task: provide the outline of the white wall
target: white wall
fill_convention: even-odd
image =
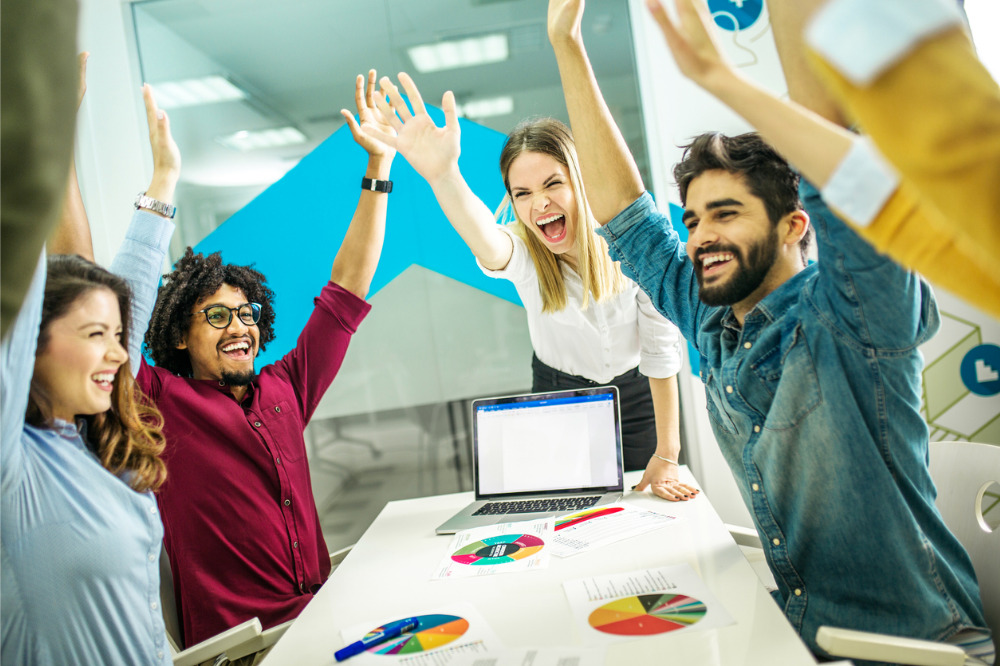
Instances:
[[[122,0],[80,0],[79,49],[90,52],[87,75],[87,91],[78,119],[76,159],[84,200],[91,223],[96,260],[108,266],[123,237],[133,211],[132,204],[137,193],[146,189],[153,173],[144,108],[140,89],[141,83],[129,4]]]

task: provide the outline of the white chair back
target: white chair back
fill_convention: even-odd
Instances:
[[[1000,512],[1000,503],[990,508],[997,501],[986,496],[992,483],[1000,484],[1000,445],[952,441],[948,442],[934,442],[930,444],[930,471],[938,491],[936,504],[949,528],[964,546],[969,554],[978,578],[987,623],[992,630],[995,638],[1000,637],[1000,526],[991,530],[987,520],[998,526],[997,516]],[[993,485],[991,492],[995,494],[1000,489],[1000,485]],[[991,511],[986,517],[982,513],[984,509]]]

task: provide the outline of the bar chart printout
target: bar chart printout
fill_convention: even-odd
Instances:
[[[566,581],[564,589],[581,635],[588,644],[599,644],[623,640],[632,640],[679,631],[701,630],[722,627],[733,623],[733,619],[688,565],[669,567]]]

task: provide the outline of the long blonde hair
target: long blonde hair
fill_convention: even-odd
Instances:
[[[133,378],[127,359],[116,372],[111,394],[111,409],[102,413],[82,416],[87,423],[87,440],[104,468],[116,475],[123,474],[131,487],[138,492],[157,490],[166,478],[166,467],[161,457],[166,442],[162,433],[163,417],[142,392]],[[36,354],[44,354],[48,343],[51,323],[65,314],[79,298],[96,289],[106,289],[115,295],[122,315],[122,340],[126,342],[130,333],[130,315],[131,291],[124,279],[79,256],[71,255],[51,255],[48,261],[43,307]],[[51,428],[53,424],[51,404],[44,387],[34,375],[31,382],[25,422],[34,426]]]
[[[597,222],[587,202],[574,143],[570,130],[565,124],[553,118],[542,118],[523,121],[509,135],[500,155],[500,168],[507,193],[496,214],[498,220],[514,220],[508,225],[526,244],[537,273],[544,312],[556,312],[567,306],[567,294],[559,264],[563,260],[526,229],[525,222],[518,217],[510,196],[509,170],[512,163],[523,151],[536,152],[550,156],[567,167],[577,206],[578,220],[575,244],[578,258],[577,270],[583,283],[583,298],[581,309],[587,309],[591,298],[598,302],[611,295],[619,293],[625,288],[626,281],[617,264],[610,259],[606,242],[595,233]]]

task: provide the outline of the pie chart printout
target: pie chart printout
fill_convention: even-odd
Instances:
[[[469,622],[464,618],[452,615],[435,614],[417,616],[418,623],[417,627],[389,641],[369,648],[368,652],[376,654],[395,655],[413,654],[428,651],[445,645],[461,637],[469,629]],[[366,638],[381,631],[384,627],[377,627],[367,634]]]
[[[525,534],[507,534],[483,539],[469,544],[454,552],[451,557],[453,561],[468,565],[495,565],[513,562],[524,559],[540,551],[544,546],[544,541],[537,536]]]
[[[588,622],[594,629],[606,633],[627,636],[636,636],[660,634],[688,627],[700,621],[706,615],[707,607],[703,602],[685,595],[657,593],[624,597],[605,604],[594,610],[588,617]]]

